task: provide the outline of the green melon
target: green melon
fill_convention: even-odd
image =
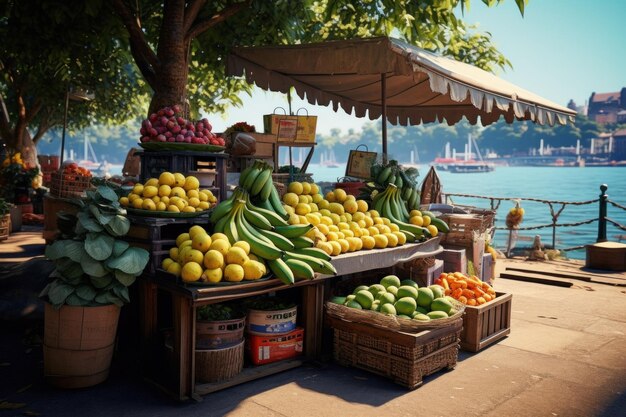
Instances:
[[[397,276],[393,275],[390,275],[383,277],[380,282],[380,284],[387,288],[390,286],[400,287],[401,285],[401,281]]]
[[[362,290],[356,293],[355,301],[359,303],[363,308],[368,309],[370,308],[374,300],[374,296],[367,290]]]
[[[448,318],[448,314],[442,311],[432,311],[426,314],[431,319],[433,320],[438,319]]]
[[[404,285],[399,287],[397,293],[396,298],[401,299],[399,298],[410,297],[414,299],[417,299],[418,293],[418,288],[411,286],[406,286]]]
[[[410,316],[415,311],[416,305],[416,300],[411,297],[404,297],[399,299],[395,302],[394,306],[399,315],[400,314]]]

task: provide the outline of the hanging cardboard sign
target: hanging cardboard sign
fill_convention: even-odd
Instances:
[[[298,114],[301,110],[306,112],[306,109],[302,108],[298,110],[296,115],[287,115],[285,109],[277,106],[271,114],[263,115],[264,125],[264,132],[278,135],[278,142],[314,142],[316,132],[317,116],[302,115]],[[277,114],[276,111],[281,108],[284,114]],[[295,129],[295,134],[293,137],[290,129]],[[285,134],[278,134],[284,129]]]
[[[367,147],[364,145],[360,145],[355,149],[350,151],[348,161],[346,167],[346,176],[363,179],[369,179],[371,175],[370,172],[371,166],[375,163],[377,156],[377,152],[369,152]],[[366,150],[359,150],[362,146]]]

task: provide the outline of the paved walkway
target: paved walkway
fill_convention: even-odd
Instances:
[[[461,352],[456,369],[427,377],[423,386],[414,391],[408,391],[378,376],[328,363],[308,365],[209,395],[201,402],[176,403],[135,375],[133,362],[116,355],[111,377],[100,386],[72,391],[57,390],[46,385],[42,377],[42,356],[39,336],[42,325],[40,317],[31,314],[29,319],[3,321],[0,342],[0,417],[31,415],[54,416],[252,416],[256,417],[283,416],[360,416],[443,416],[447,417],[478,416],[486,417],[543,416],[626,416],[626,287],[578,281],[568,288],[498,278],[495,282],[497,290],[513,293],[512,332],[509,337],[476,354]],[[34,254],[25,252],[43,243],[35,235],[17,234],[12,242],[0,244],[0,273],[6,273],[7,260],[25,260]],[[500,270],[514,261],[500,260],[497,265]],[[6,291],[0,278],[0,294]],[[22,405],[13,411],[5,408]]]

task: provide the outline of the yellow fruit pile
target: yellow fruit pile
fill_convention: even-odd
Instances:
[[[368,210],[368,204],[363,200],[358,200],[352,195],[347,194],[343,189],[336,189],[327,193],[325,197],[317,193],[319,189],[315,184],[292,182],[283,198],[285,209],[290,215],[289,224],[311,224],[315,227],[306,235],[316,241],[315,246],[334,256],[344,253],[367,249],[394,247],[406,243],[406,235],[394,224],[389,219],[382,217],[374,210]],[[311,191],[306,194],[307,186]]]
[[[208,234],[204,228],[198,225],[194,225],[186,232],[179,235],[176,240],[176,246],[171,248],[169,252],[170,256],[162,261],[162,268],[170,273],[181,277],[184,282],[198,282],[217,283],[222,281],[235,282],[260,279],[267,274],[267,269],[262,259],[250,254],[250,245],[244,241],[239,241],[231,245],[225,235],[221,233]]]
[[[122,206],[151,211],[166,211],[175,213],[182,212],[197,212],[207,210],[216,204],[217,199],[209,189],[200,189],[199,180],[193,176],[185,176],[180,173],[163,172],[158,179],[152,178],[146,181],[145,184],[136,184],[130,194],[126,197],[121,197],[119,201]]]
[[[431,224],[431,217],[427,215],[423,215],[419,210],[411,210],[409,214],[409,223],[417,226],[421,226],[427,228],[431,235],[433,237],[437,236],[439,232],[436,226]]]

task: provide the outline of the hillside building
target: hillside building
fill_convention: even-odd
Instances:
[[[589,100],[588,109],[588,118],[602,124],[626,122],[626,87],[622,87],[621,91],[606,93],[592,93]]]

